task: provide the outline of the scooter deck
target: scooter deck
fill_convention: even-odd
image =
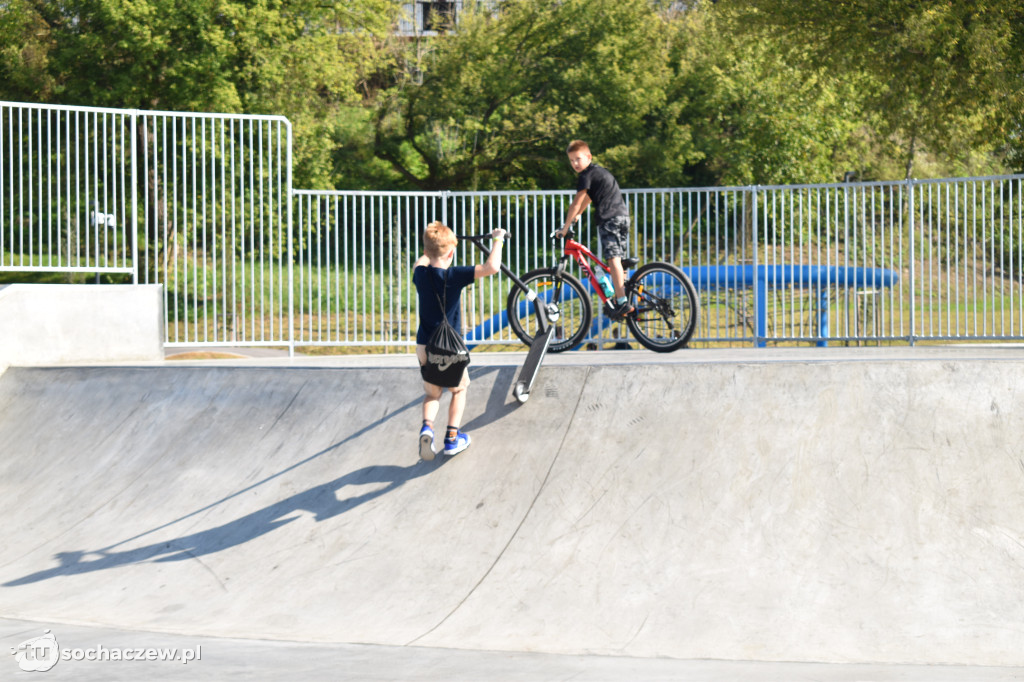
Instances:
[[[548,325],[547,331],[535,337],[513,389],[513,395],[521,403],[525,403],[528,399],[539,370],[546,353],[555,330],[554,325]]]

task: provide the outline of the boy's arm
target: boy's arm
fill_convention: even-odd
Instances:
[[[592,202],[586,189],[577,192],[568,210],[564,224],[556,233],[559,238],[564,237],[572,225]]]
[[[476,279],[493,275],[500,271],[501,265],[501,257],[505,232],[503,229],[499,228],[491,232],[492,241],[491,250],[485,263],[476,265],[474,273]]]

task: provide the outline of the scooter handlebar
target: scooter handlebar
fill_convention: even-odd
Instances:
[[[457,235],[458,238],[473,242],[478,244],[484,242],[482,241],[491,239],[491,233],[482,233],[484,234],[470,235]],[[509,237],[510,233],[506,230],[505,234],[505,238]]]

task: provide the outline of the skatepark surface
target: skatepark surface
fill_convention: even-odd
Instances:
[[[475,353],[464,428],[474,439],[466,453],[423,463],[416,454],[422,387],[411,355],[178,361],[114,365],[13,367],[0,374],[0,628],[9,659],[0,663],[1,679],[53,679],[562,680],[1024,680],[1024,460],[1020,445],[1024,347],[960,346],[918,348],[687,350],[664,356],[646,352],[582,352],[548,356],[529,401],[520,406],[510,393],[523,353]],[[42,676],[19,668],[19,646],[48,630],[66,656]],[[143,649],[191,651],[191,661],[116,660]]]

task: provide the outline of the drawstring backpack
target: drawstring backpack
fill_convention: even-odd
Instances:
[[[444,278],[444,300],[434,292],[442,311],[442,321],[432,333],[426,345],[426,363],[421,366],[421,376],[425,381],[438,386],[451,388],[459,386],[463,378],[463,374],[470,363],[470,354],[461,334],[452,327],[447,316],[447,283],[450,270],[446,270]]]

